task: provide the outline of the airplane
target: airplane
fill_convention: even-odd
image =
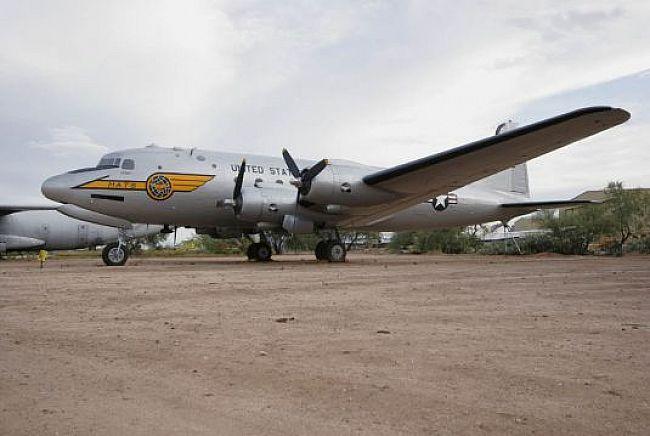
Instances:
[[[631,117],[624,109],[600,106],[580,109],[522,127],[501,126],[496,135],[390,168],[381,168],[344,160],[295,160],[285,148],[281,157],[236,154],[191,148],[149,146],[109,153],[102,157],[97,165],[50,177],[42,183],[42,192],[47,198],[129,221],[192,227],[199,233],[221,238],[248,235],[253,241],[248,250],[249,259],[268,262],[272,255],[272,239],[276,235],[317,233],[321,238],[315,250],[316,259],[334,262],[345,262],[346,251],[339,235],[339,229],[354,229],[360,231],[398,231],[472,225],[487,222],[508,220],[541,209],[588,203],[574,200],[546,201],[531,201],[526,161],[621,124]]]
[[[100,245],[105,245],[102,251],[102,259],[107,266],[123,266],[130,255],[125,244],[119,244],[120,233],[124,232],[124,240],[155,234],[161,232],[162,226],[150,226],[141,224],[133,225],[122,220],[105,216],[70,205],[19,206],[7,205],[0,205],[0,256],[10,251],[28,251],[41,249],[54,250],[68,250],[94,247]]]

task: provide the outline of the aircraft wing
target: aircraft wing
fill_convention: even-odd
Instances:
[[[342,223],[349,226],[374,224],[401,210],[456,189],[552,151],[620,124],[628,120],[631,115],[623,109],[607,107],[590,107],[581,109],[512,130],[439,153],[363,176],[363,182],[371,186],[395,193],[397,198],[389,203],[360,210]]]
[[[57,209],[60,205],[35,205],[29,206],[25,205],[19,206],[21,205],[4,205],[0,204],[0,216],[9,215],[18,212],[34,210],[53,210]]]

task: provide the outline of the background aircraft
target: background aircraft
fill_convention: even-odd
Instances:
[[[316,248],[316,258],[344,262],[346,253],[338,235],[338,228],[385,231],[461,226],[493,221],[505,221],[541,208],[555,208],[576,203],[571,201],[530,201],[526,161],[625,122],[631,116],[625,110],[607,107],[592,107],[581,109],[520,128],[500,129],[497,135],[391,168],[383,169],[343,160],[297,161],[285,149],[280,157],[248,155],[242,160],[239,155],[195,149],[149,147],[106,154],[95,167],[85,168],[49,178],[42,184],[42,192],[48,198],[130,221],[194,227],[197,232],[219,237],[260,234],[261,238],[249,247],[249,259],[269,260],[272,253],[268,240],[276,232],[301,233],[317,232],[323,239]]]
[[[71,205],[61,206],[0,206],[0,254],[4,255],[7,251],[26,251],[39,249],[56,250],[65,250],[87,248],[103,245],[102,258],[106,265],[113,266],[123,265],[129,256],[125,245],[118,242],[121,230],[117,228],[80,220],[64,214],[101,220],[110,225],[121,225],[124,229],[124,235],[127,239],[141,237],[161,232],[161,226],[136,225],[130,226],[122,220],[116,220],[111,217],[103,217],[99,214],[83,210]]]

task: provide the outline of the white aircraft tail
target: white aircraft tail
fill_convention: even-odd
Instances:
[[[476,183],[484,187],[495,190],[500,191],[517,194],[527,198],[530,197],[528,174],[526,162],[510,168],[481,180]]]
[[[522,163],[476,182],[482,186],[499,191],[518,194],[526,198],[530,197],[529,181],[527,167],[526,163]],[[519,125],[511,120],[509,120],[497,126],[495,136],[517,128]]]

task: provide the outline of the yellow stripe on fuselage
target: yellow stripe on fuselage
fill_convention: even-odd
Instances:
[[[179,174],[164,174],[170,181],[172,185],[172,190],[175,192],[191,192],[202,186],[209,181],[213,179],[214,176],[208,175],[201,175]]]
[[[117,181],[111,180],[96,180],[87,183],[80,186],[80,188],[87,189],[97,189],[120,190],[146,190],[146,182],[140,181],[135,181],[121,180]]]
[[[172,192],[193,192],[215,177],[212,175],[174,174],[165,173],[157,173],[167,178],[171,182]],[[85,189],[123,190],[140,191],[147,191],[147,181],[117,180],[94,180],[78,186],[78,188]]]

